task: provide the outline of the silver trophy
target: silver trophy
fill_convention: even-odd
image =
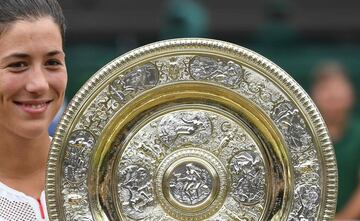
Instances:
[[[337,171],[334,153],[325,125],[317,109],[307,94],[287,73],[265,58],[245,48],[225,42],[207,39],[174,39],[155,43],[134,50],[115,59],[100,70],[83,86],[70,103],[53,138],[48,164],[46,193],[50,220],[96,221],[101,220],[151,220],[155,221],[176,220],[192,221],[203,220],[303,220],[330,220],[334,218],[337,190]]]

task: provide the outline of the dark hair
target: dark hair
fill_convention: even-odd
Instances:
[[[65,24],[65,19],[60,6],[57,0],[0,0],[0,35],[13,23],[19,20],[23,20],[36,19],[47,16],[51,17],[54,21],[59,27],[63,41],[64,41],[66,25]]]
[[[345,79],[350,82],[349,75],[348,77],[347,71],[344,65],[337,61],[327,60],[329,61],[324,61],[320,62],[313,68],[312,73],[312,81],[313,85],[314,85],[326,79],[336,75],[337,76],[341,76]]]

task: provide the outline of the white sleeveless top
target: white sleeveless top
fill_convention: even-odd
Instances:
[[[48,218],[46,206],[45,194],[44,190],[41,194],[40,199],[35,199],[21,192],[11,188],[0,182],[0,221],[45,221],[49,220]]]

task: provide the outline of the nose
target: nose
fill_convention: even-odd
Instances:
[[[48,90],[49,89],[49,85],[47,76],[47,72],[39,65],[40,66],[35,66],[32,68],[27,76],[26,90],[30,93],[33,94],[42,94]]]

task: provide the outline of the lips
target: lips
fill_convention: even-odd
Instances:
[[[24,111],[30,114],[37,114],[45,112],[47,109],[47,108],[52,100],[37,100],[35,101],[15,101],[14,103],[18,106]]]

